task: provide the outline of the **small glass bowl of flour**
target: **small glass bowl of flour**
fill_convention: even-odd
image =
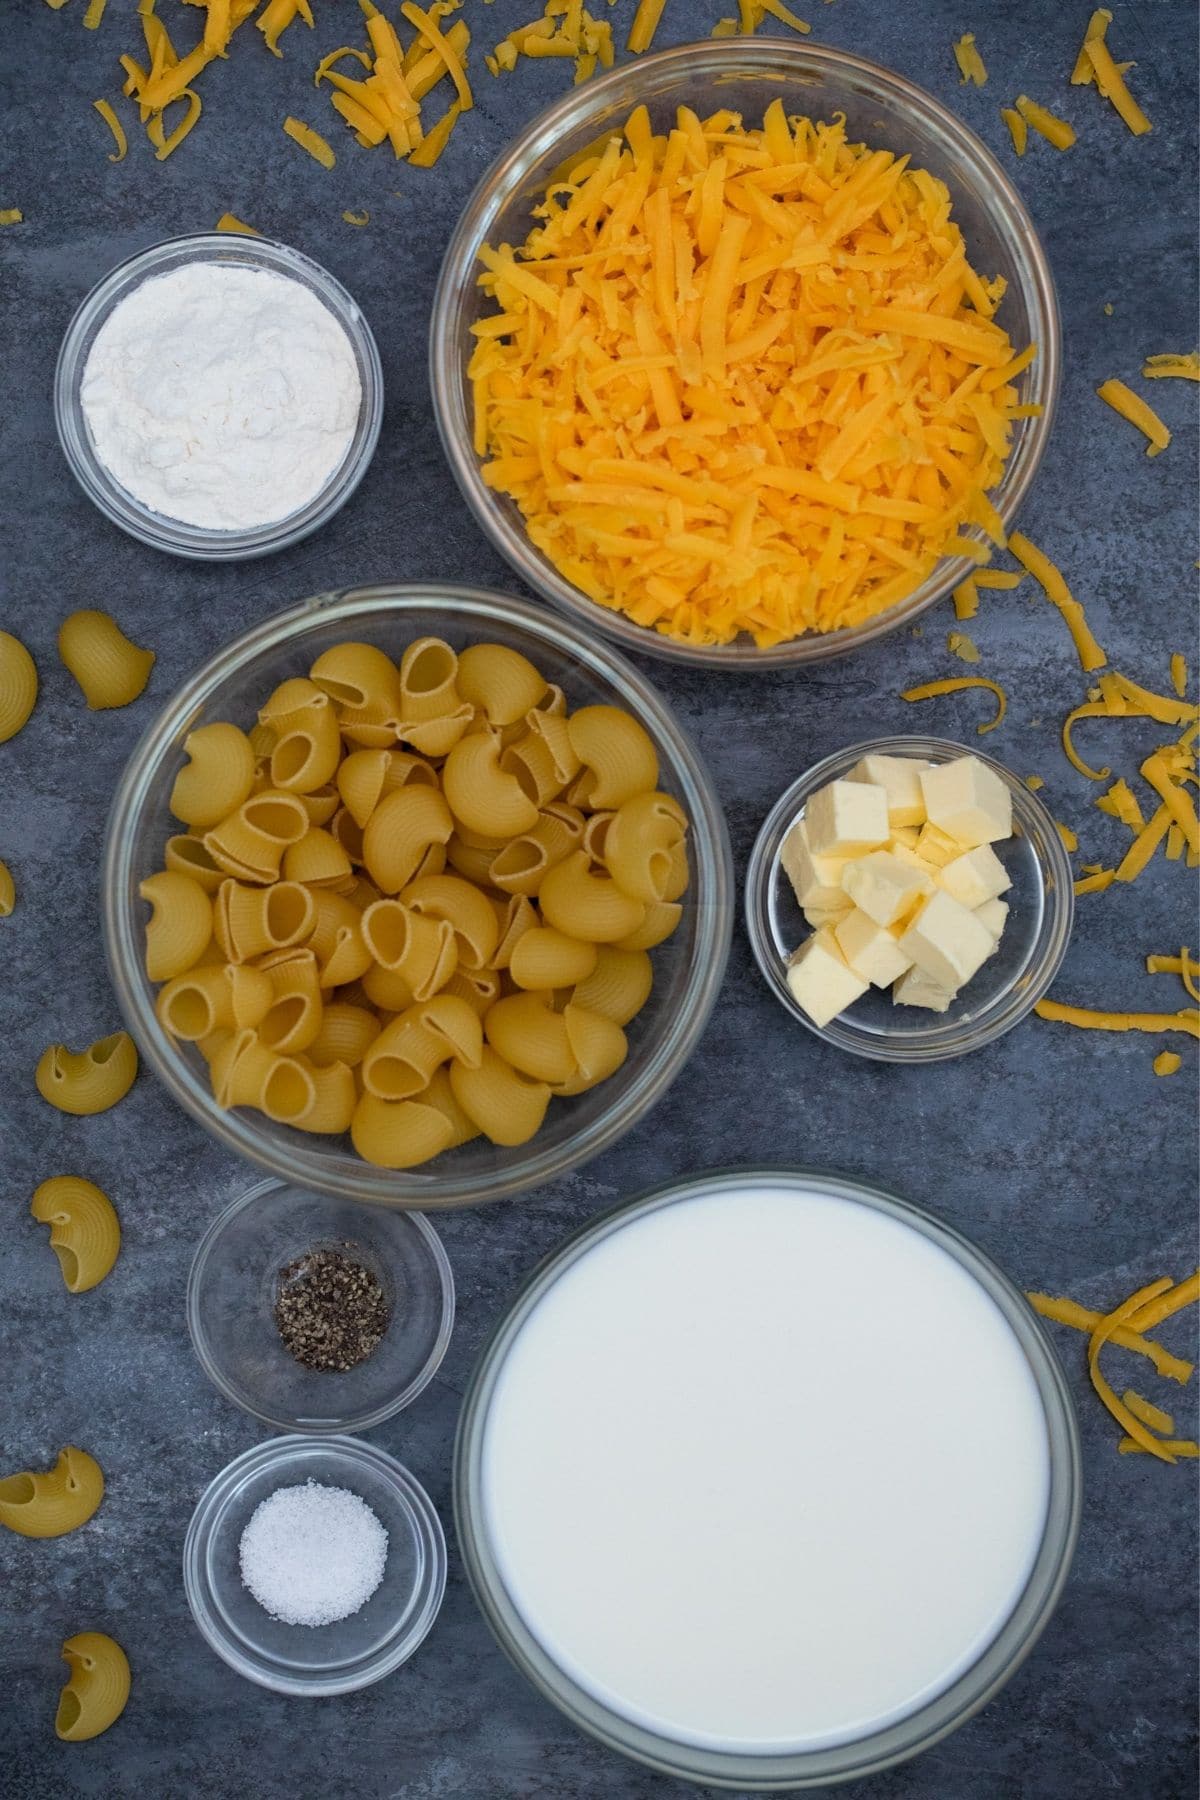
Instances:
[[[68,464],[90,498],[111,521],[150,546],[196,560],[226,561],[261,556],[288,547],[323,526],[351,496],[367,469],[377,443],[383,411],[382,373],[374,337],[355,301],[327,271],[297,251],[267,239],[211,234],[175,238],[134,256],[111,271],[81,304],[62,343],[55,378],[55,420]]]

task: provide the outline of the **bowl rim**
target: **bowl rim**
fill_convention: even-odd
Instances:
[[[379,1405],[323,1422],[306,1415],[302,1424],[264,1406],[256,1406],[228,1379],[200,1322],[200,1290],[215,1251],[229,1226],[248,1209],[260,1206],[266,1194],[296,1185],[270,1176],[240,1193],[211,1220],[196,1248],[188,1272],[185,1302],[186,1325],[193,1350],[199,1365],[215,1389],[242,1412],[283,1433],[310,1436],[349,1435],[378,1426],[410,1405],[433,1380],[450,1344],[455,1318],[456,1296],[452,1267],[444,1246],[430,1221],[416,1209],[384,1209],[387,1216],[415,1231],[429,1257],[439,1287],[441,1306],[437,1333],[425,1360],[402,1389]],[[313,1197],[326,1202],[332,1197],[313,1189]]]
[[[712,777],[688,735],[650,681],[611,645],[555,612],[495,590],[433,582],[382,584],[320,593],[262,621],[220,649],[185,681],[147,729],[126,763],[110,808],[101,867],[101,915],[107,965],[119,1008],[146,1062],[174,1099],[226,1147],[279,1178],[329,1194],[426,1211],[503,1199],[556,1178],[608,1148],[640,1121],[681,1072],[703,1033],[723,979],[731,941],[735,902],[733,862],[723,809]],[[373,614],[397,617],[420,609],[438,609],[451,620],[485,630],[489,621],[519,628],[560,655],[568,655],[618,693],[655,736],[687,807],[692,829],[696,939],[683,1000],[626,1089],[587,1127],[559,1147],[537,1148],[538,1136],[492,1173],[390,1171],[344,1156],[336,1180],[307,1142],[276,1148],[237,1111],[223,1112],[170,1042],[154,1014],[153,995],[141,965],[128,878],[146,784],[165,756],[177,751],[199,708],[252,656],[291,643],[308,625],[368,623]]]
[[[992,1699],[1032,1652],[1056,1607],[1068,1577],[1079,1531],[1082,1502],[1082,1459],[1077,1418],[1070,1387],[1048,1331],[1015,1283],[971,1238],[924,1207],[846,1172],[766,1162],[745,1167],[718,1167],[657,1186],[585,1221],[527,1274],[485,1340],[465,1389],[453,1451],[452,1487],[456,1536],[473,1595],[500,1648],[524,1677],[580,1730],[620,1753],[663,1773],[702,1785],[750,1791],[808,1790],[865,1778],[920,1754],[957,1729]],[[487,1542],[482,1499],[481,1460],[490,1402],[506,1356],[527,1317],[564,1270],[626,1223],[677,1201],[757,1184],[793,1186],[870,1206],[918,1231],[956,1259],[977,1281],[999,1309],[1029,1359],[1046,1417],[1050,1463],[1050,1488],[1041,1545],[1024,1589],[995,1638],[967,1670],[917,1711],[866,1738],[831,1748],[757,1757],[681,1744],[637,1725],[600,1702],[556,1665],[524,1621],[507,1592]]]
[[[189,1520],[182,1555],[183,1586],[193,1622],[211,1649],[237,1674],[273,1692],[304,1697],[326,1697],[355,1691],[374,1684],[408,1660],[428,1635],[440,1610],[446,1586],[448,1560],[444,1529],[425,1487],[395,1458],[375,1445],[349,1435],[288,1435],[253,1445],[229,1462],[204,1488]],[[228,1636],[213,1606],[205,1566],[207,1546],[219,1515],[249,1477],[280,1468],[313,1454],[339,1459],[345,1468],[366,1467],[388,1482],[405,1506],[424,1554],[423,1581],[412,1592],[418,1594],[426,1588],[423,1602],[407,1628],[392,1643],[344,1675],[320,1675],[302,1679],[277,1670],[260,1651],[256,1660]]]
[[[357,300],[325,266],[289,244],[269,236],[215,231],[179,234],[142,247],[112,266],[87,292],[74,311],[59,347],[53,379],[53,407],[57,437],[68,466],[84,493],[110,522],[148,547],[192,561],[225,562],[256,559],[290,547],[326,525],[358,489],[374,456],[385,410],[382,364],[374,334]],[[215,261],[267,270],[294,279],[314,293],[345,333],[355,355],[361,386],[359,417],[347,452],[322,489],[297,511],[264,525],[233,530],[210,530],[156,512],[125,489],[106,469],[95,452],[82,412],[80,388],[91,339],[119,302],[143,283],[189,260]]]
[[[523,527],[504,516],[483,481],[465,401],[462,350],[453,333],[461,298],[474,284],[478,244],[486,239],[504,199],[553,141],[610,105],[610,98],[636,77],[648,80],[658,71],[697,69],[723,74],[852,72],[928,118],[979,169],[1008,220],[1005,232],[1015,259],[1028,265],[1031,289],[1045,326],[1026,398],[1041,403],[1011,485],[1001,482],[991,495],[1008,530],[1040,469],[1057,410],[1062,368],[1062,326],[1052,268],[1027,206],[998,160],[976,132],[926,90],[886,66],[826,44],[766,38],[684,43],[621,65],[573,90],[538,113],[491,163],[463,207],[445,252],[432,305],[429,341],[429,385],[439,437],[457,486],[480,529],[522,581],[555,607],[582,620],[633,651],[687,665],[749,672],[814,664],[847,654],[917,620],[979,566],[969,557],[941,560],[915,594],[859,625],[834,632],[799,636],[765,650],[745,643],[698,647],[634,623],[624,614],[594,602],[564,578],[531,544]],[[963,533],[985,539],[980,528],[968,525]]]
[[[744,924],[758,968],[773,995],[798,1022],[824,1043],[867,1060],[920,1066],[970,1053],[1000,1038],[1022,1021],[1051,986],[1066,955],[1074,919],[1073,870],[1054,819],[1042,800],[1003,764],[980,749],[948,739],[918,734],[894,734],[843,747],[814,763],[782,792],[762,823],[751,851],[744,886]],[[1045,916],[1040,949],[993,998],[981,1018],[929,1027],[907,1039],[902,1035],[873,1037],[839,1018],[821,1028],[804,1013],[789,992],[779,959],[763,925],[764,904],[779,861],[778,846],[771,848],[782,827],[788,828],[801,804],[826,781],[835,779],[868,754],[923,756],[947,761],[972,755],[1001,778],[1013,798],[1014,814],[1028,839],[1030,824],[1036,824],[1050,870],[1035,850],[1033,860]],[[1019,994],[1015,985],[1023,978],[1027,984]]]

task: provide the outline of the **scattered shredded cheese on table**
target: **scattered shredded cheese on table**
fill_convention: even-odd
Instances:
[[[1001,107],[1000,114],[1009,131],[1015,153],[1019,157],[1025,156],[1028,140],[1028,126],[1025,117],[1014,108]]]
[[[1017,97],[1015,104],[1016,111],[1025,123],[1060,151],[1065,151],[1076,143],[1076,131],[1067,121],[1060,119],[1043,106],[1022,94]]]
[[[1184,1359],[1177,1357],[1163,1346],[1126,1325],[1113,1332],[1110,1341],[1150,1361],[1159,1375],[1185,1386],[1193,1372],[1193,1365]],[[1040,1316],[1089,1334],[1094,1331],[1104,1315],[1065,1297],[1029,1292],[1026,1297]]]
[[[1086,37],[1082,53],[1090,62],[1098,89],[1111,104],[1134,135],[1142,135],[1152,130],[1151,123],[1133,97],[1124,80],[1124,69],[1133,65],[1118,66],[1114,61],[1103,34]]]
[[[953,678],[933,681],[902,691],[901,698],[908,702],[918,702],[975,687],[988,689],[996,696],[998,704],[995,716],[990,720],[976,726],[977,734],[982,735],[998,727],[1005,716],[1007,705],[1006,694],[999,684],[987,678],[976,676]]]
[[[12,225],[23,222],[24,215],[20,208],[0,209],[0,226]]]
[[[973,33],[965,33],[962,38],[954,43],[953,52],[961,77],[960,85],[971,83],[981,88],[988,79],[987,70],[976,44]]]
[[[1171,1076],[1181,1068],[1182,1060],[1178,1053],[1170,1051],[1162,1051],[1154,1058],[1153,1069],[1156,1076],[1161,1077]]]
[[[116,145],[116,154],[110,153],[108,159],[112,164],[122,161],[126,155],[128,146],[125,131],[111,104],[105,99],[101,98],[93,102],[93,106],[110,130]]]
[[[1083,608],[1071,592],[1060,570],[1021,533],[1012,533],[1008,541],[1008,549],[1041,586],[1047,597],[1059,610],[1068,626],[1084,671],[1090,672],[1103,668],[1108,660],[1088,626]]]
[[[1044,998],[1035,1004],[1034,1011],[1044,1020],[1069,1024],[1078,1028],[1119,1032],[1135,1031],[1149,1033],[1180,1032],[1200,1039],[1200,1009],[1186,1008],[1174,1013],[1153,1013],[1101,1011],[1065,1005]]]
[[[1161,453],[1171,443],[1171,431],[1149,405],[1117,378],[1110,378],[1097,389],[1097,395],[1122,417],[1142,431],[1149,441],[1146,454],[1152,457]]]
[[[532,541],[573,586],[645,625],[695,644],[727,643],[744,631],[764,648],[807,631],[830,631],[870,619],[916,590],[944,555],[988,556],[969,528],[999,526],[985,495],[1003,469],[1018,392],[1012,384],[1033,352],[1018,354],[993,317],[1003,289],[971,270],[945,185],[900,157],[847,142],[843,125],[788,118],[777,99],[756,131],[727,111],[703,121],[683,107],[671,132],[656,136],[644,108],[569,169],[536,209],[539,220],[520,249],[484,247],[480,283],[496,310],[477,322],[470,371],[484,481],[518,502]]]
[[[218,219],[215,228],[217,232],[257,236],[261,234],[257,229],[231,213],[227,212]]]
[[[326,169],[332,169],[336,163],[336,155],[329,143],[311,127],[293,116],[288,116],[284,121],[283,127],[284,133]]]
[[[1200,352],[1184,353],[1163,353],[1147,356],[1141,371],[1144,378],[1177,378],[1200,382]]]
[[[977,664],[980,659],[980,651],[971,638],[967,634],[951,631],[947,637],[947,647],[950,652],[969,664]]]
[[[1116,878],[1116,870],[1097,868],[1074,881],[1073,888],[1076,896],[1105,891],[1110,887]]]

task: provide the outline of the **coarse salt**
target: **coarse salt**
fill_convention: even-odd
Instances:
[[[314,500],[340,466],[354,437],[363,398],[357,360],[345,328],[309,287],[277,272],[197,260],[148,279],[121,300],[99,329],[88,354],[79,392],[83,415],[98,459],[120,485],[154,512],[204,530],[248,530],[287,518]]]
[[[257,1602],[273,1617],[286,1624],[313,1626],[328,1625],[357,1613],[381,1584],[387,1558],[388,1534],[370,1507],[354,1492],[322,1484],[310,1479],[306,1483],[280,1488],[259,1504],[242,1533],[239,1554],[242,1582]]]

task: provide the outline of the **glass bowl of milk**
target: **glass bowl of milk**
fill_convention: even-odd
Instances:
[[[531,1274],[484,1350],[464,1402],[456,1448],[455,1509],[464,1562],[485,1618],[514,1664],[579,1727],[619,1752],[685,1780],[766,1792],[859,1779],[926,1749],[985,1705],[1031,1651],[1063,1590],[1077,1535],[1080,1501],[1079,1439],[1067,1382],[1044,1330],[1017,1288],[967,1239],[916,1206],[841,1178],[799,1171],[730,1170],[656,1191],[586,1225]]]
[[[141,251],[109,271],[84,298],[64,336],[55,373],[54,402],[57,433],[69,466],[85,493],[110,521],[150,547],[201,562],[258,558],[290,547],[324,526],[355,492],[374,456],[383,417],[383,372],[373,333],[355,299],[325,268],[291,247],[257,236],[211,232],[172,238]]]

